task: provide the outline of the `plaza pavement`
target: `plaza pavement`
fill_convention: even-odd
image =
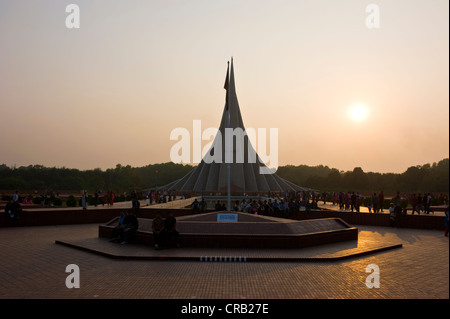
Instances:
[[[66,240],[73,241],[98,237],[98,224],[79,225],[0,228],[0,299],[206,299],[399,299],[449,299],[449,238],[444,236],[443,231],[381,227],[359,226],[359,240],[391,244],[403,244],[400,248],[341,261],[325,262],[216,262],[157,260],[117,260],[56,244],[54,240]],[[302,253],[308,256],[316,256],[348,249],[348,242],[304,249]],[[67,288],[65,282],[67,277],[66,268],[68,264],[77,264],[80,270],[80,288]],[[366,266],[376,264],[380,270],[380,288],[367,288],[366,283]],[[127,245],[119,249],[154,251],[149,247]],[[188,248],[176,248],[166,252],[170,254],[189,254]],[[221,255],[221,251],[207,251],[209,255]],[[229,251],[229,256],[235,252]]]

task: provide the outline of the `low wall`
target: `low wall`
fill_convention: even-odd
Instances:
[[[84,224],[95,223],[105,223],[118,216],[125,209],[121,208],[113,208],[91,209],[83,210],[81,207],[79,210],[69,209],[56,209],[40,210],[24,210],[21,217],[18,219],[11,219],[7,213],[3,212],[0,213],[0,227],[15,227],[34,226],[57,225]],[[174,213],[174,216],[182,216],[191,214],[193,212],[188,209],[175,209],[159,208],[157,209],[141,209],[137,215],[140,218],[147,218],[152,219],[156,216],[156,212],[160,211],[163,218],[169,215],[170,212]]]
[[[341,218],[349,224],[354,225],[381,226],[387,227],[391,226],[389,214],[377,213],[342,212],[330,210],[313,211],[309,218],[328,218],[332,217]],[[440,230],[444,230],[444,223],[445,217],[443,216],[425,215],[400,215],[398,221],[398,227],[405,228],[429,229]],[[304,211],[290,214],[289,218],[301,220],[308,219]]]
[[[105,223],[120,215],[122,208],[109,208],[80,210],[69,209],[55,209],[44,210],[24,210],[20,219],[10,219],[8,214],[4,212],[0,212],[0,227],[42,226],[47,225],[65,225],[74,224]],[[290,219],[299,220],[321,218],[340,218],[351,225],[385,226],[390,227],[389,214],[373,213],[343,212],[328,210],[313,210],[309,218],[306,215],[304,211],[292,213],[288,216]],[[399,227],[425,229],[444,230],[444,216],[425,215],[401,215],[399,221]],[[192,215],[192,210],[188,209],[175,209],[159,208],[157,209],[141,209],[137,215],[140,218],[154,218],[157,211],[161,212],[164,219],[171,211],[176,216]]]

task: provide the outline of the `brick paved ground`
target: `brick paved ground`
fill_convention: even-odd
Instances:
[[[205,299],[239,298],[262,299],[307,299],[314,298],[359,299],[363,298],[394,299],[400,298],[449,299],[449,240],[439,231],[358,226],[360,239],[403,244],[403,248],[344,261],[327,263],[275,262],[228,263],[171,261],[143,261],[115,260],[55,244],[55,240],[75,240],[97,237],[98,224],[81,225],[8,228],[0,229],[0,248],[2,255],[0,262],[0,298],[46,299],[50,298],[105,299],[115,298],[186,299],[192,298]],[[79,289],[69,289],[64,285],[68,275],[65,271],[67,264],[78,264],[81,275]],[[368,289],[364,283],[368,274],[365,270],[368,264],[377,264],[380,269],[380,288]]]

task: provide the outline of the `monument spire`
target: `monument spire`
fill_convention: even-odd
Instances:
[[[231,171],[230,162],[227,162],[227,207],[228,211],[231,211]],[[230,118],[229,97],[229,84],[228,79],[229,67],[229,63],[228,61],[227,75],[227,79],[228,85],[227,83],[226,102],[226,110],[228,114],[227,115],[227,128],[230,128]],[[232,69],[233,68],[233,64],[231,64]]]
[[[243,122],[237,97],[234,72],[234,62],[232,56],[230,64],[228,61],[227,73],[224,87],[226,91],[225,103],[219,128],[220,134],[217,134],[211,146],[210,150],[206,153],[201,162],[186,175],[178,180],[162,187],[167,190],[190,191],[228,192],[229,195],[232,192],[242,193],[276,191],[293,191],[311,190],[294,184],[274,174],[260,174],[260,167],[266,167],[254,150],[248,138],[244,138],[244,148],[246,155],[244,155],[244,162],[237,162],[234,158],[236,155],[236,144],[232,148],[233,155],[227,154],[225,149],[226,127],[233,130],[240,129],[245,132],[245,128]],[[252,162],[248,161],[248,157],[247,150],[251,149],[256,155],[256,162]],[[218,151],[221,155],[221,159],[212,161],[213,158],[217,159],[213,154]],[[231,156],[232,161],[226,161],[227,156]]]

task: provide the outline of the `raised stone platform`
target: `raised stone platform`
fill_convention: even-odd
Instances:
[[[114,244],[108,241],[108,239],[99,237],[93,237],[79,240],[55,240],[56,244],[62,245],[108,258],[112,259],[129,260],[154,261],[189,261],[212,262],[331,262],[338,262],[346,260],[384,252],[390,250],[402,248],[402,243],[385,243],[366,239],[355,241],[349,241],[313,247],[308,247],[300,249],[286,249],[268,248],[264,249],[250,248],[183,248],[156,250],[146,245],[135,244],[125,245]]]
[[[292,249],[308,247],[345,241],[355,241],[359,238],[357,228],[350,226],[340,218],[328,218],[299,221],[237,212],[238,222],[217,222],[217,212],[196,215],[184,216],[177,218],[177,228],[180,233],[181,247],[226,248],[263,248],[267,249],[276,248]],[[134,235],[133,242],[153,246],[152,220],[139,218],[139,231]],[[99,226],[99,237],[111,239],[114,226],[117,224],[117,217],[109,222]]]

